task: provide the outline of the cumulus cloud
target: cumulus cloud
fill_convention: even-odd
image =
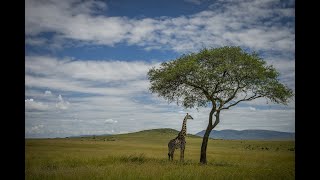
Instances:
[[[44,125],[42,124],[38,124],[40,125],[35,125],[29,128],[26,128],[26,132],[34,134],[38,134],[42,132],[44,127]]]
[[[61,110],[65,110],[69,108],[71,104],[70,103],[70,102],[63,99],[62,95],[58,94],[60,95],[57,96],[51,93],[51,91],[46,90],[44,94],[39,93],[35,94],[34,94],[31,96],[37,98],[37,100],[32,99],[34,98],[26,99],[25,102],[25,107],[26,111],[30,112],[31,111],[53,111],[56,109]]]
[[[59,101],[63,101],[63,99],[61,95],[58,96]]]
[[[32,110],[37,111],[44,111],[49,109],[49,106],[48,105],[41,102],[37,102],[33,100],[35,99],[26,99],[25,102],[25,110],[28,111]]]
[[[111,119],[107,119],[106,118],[105,123],[110,124],[108,123],[113,124],[119,122],[116,120]]]
[[[68,109],[70,105],[70,103],[69,102],[64,100],[60,94],[58,97],[59,102],[58,100],[58,103],[56,103],[56,108],[63,110]]]
[[[44,94],[48,96],[52,95],[51,91],[46,90]]]

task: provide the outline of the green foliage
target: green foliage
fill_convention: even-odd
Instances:
[[[156,93],[170,102],[176,102],[187,108],[207,106],[210,103],[219,110],[226,109],[237,104],[242,101],[248,101],[262,97],[266,98],[276,103],[286,104],[289,98],[293,96],[293,91],[278,81],[279,74],[273,66],[266,65],[266,62],[255,53],[250,54],[245,52],[239,47],[221,47],[223,48],[203,49],[198,53],[193,53],[182,56],[172,61],[162,63],[159,68],[152,67],[148,73],[148,78],[151,84],[150,89],[151,93]]]

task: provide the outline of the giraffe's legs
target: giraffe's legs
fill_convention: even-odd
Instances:
[[[182,161],[183,163],[184,159],[184,152],[185,148],[183,147],[181,147],[180,152],[180,161]]]
[[[173,148],[174,149],[169,149],[169,154],[168,152],[169,161],[170,159],[173,160],[174,154],[175,149]]]

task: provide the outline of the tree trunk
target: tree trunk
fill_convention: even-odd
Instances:
[[[204,135],[203,138],[201,149],[200,162],[202,164],[207,164],[207,160],[206,156],[207,146],[209,136],[212,129],[211,130],[211,126],[209,123],[208,126]]]
[[[207,164],[206,151],[207,153],[207,147],[209,136],[212,130],[219,122],[219,117],[220,111],[217,111],[216,115],[216,119],[214,124],[212,126],[212,118],[214,111],[214,109],[212,109],[209,115],[209,121],[205,134],[204,134],[201,148],[200,161],[201,164]]]

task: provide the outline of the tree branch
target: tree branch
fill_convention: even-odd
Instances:
[[[220,121],[220,110],[217,110],[216,114],[215,117],[216,115],[216,120],[212,127],[212,129],[216,127],[216,126]]]
[[[237,105],[239,102],[246,101],[250,101],[257,98],[264,97],[263,95],[258,95],[256,94],[248,98],[245,98],[235,102],[235,103],[223,108],[222,108],[218,110],[228,109],[233,106]]]
[[[194,87],[203,91],[203,92],[207,98],[209,100],[214,101],[213,97],[211,96],[210,95],[208,91],[202,87],[189,82],[186,82],[184,83],[190,86]]]
[[[224,104],[228,103],[229,101],[233,99],[240,88],[239,82],[237,86],[237,87],[234,91],[232,95],[225,101],[224,100]]]
[[[213,103],[213,106],[210,112],[209,117],[209,121],[210,129],[212,129],[213,128],[212,123],[212,117],[215,111],[216,111],[216,107]]]
[[[213,90],[212,95],[221,91],[223,90],[217,91],[218,89],[218,87],[221,82],[220,80],[215,86],[214,91]]]

